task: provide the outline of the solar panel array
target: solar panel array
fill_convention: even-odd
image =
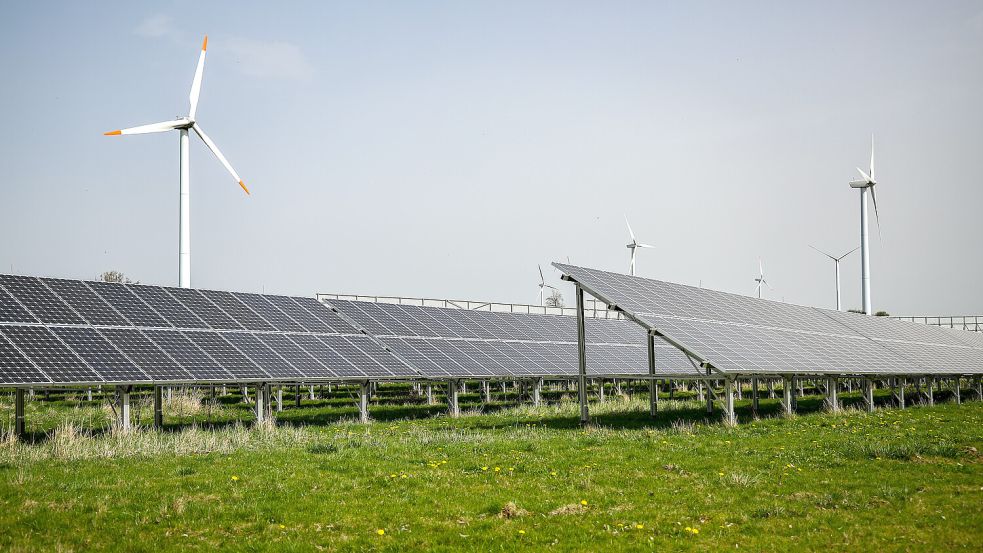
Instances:
[[[890,319],[789,304],[569,265],[554,263],[555,267],[583,286],[586,291],[663,334],[723,372],[766,374],[771,373],[824,374],[969,374],[983,372],[983,334]]]
[[[347,323],[338,314],[312,298],[303,298],[8,275],[0,275],[0,385],[39,384],[124,384],[202,382],[232,382],[403,377],[419,375],[417,370]]]
[[[576,374],[578,365],[576,319],[570,316],[525,314],[345,300],[324,300],[355,326],[374,336],[391,349],[409,361],[428,377],[551,376],[571,376]],[[587,341],[587,355],[594,375],[628,376],[648,373],[648,357],[644,345],[645,333],[632,322],[616,319],[586,319],[585,326]],[[678,350],[660,341],[656,356],[657,375],[670,377],[698,376],[697,370]]]

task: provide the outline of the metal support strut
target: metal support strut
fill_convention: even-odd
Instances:
[[[153,386],[153,424],[154,428],[159,430],[163,428],[162,397],[162,386]]]
[[[16,388],[15,395],[15,434],[22,439],[26,434],[25,398],[25,390],[22,388]]]
[[[449,414],[452,417],[458,417],[460,414],[460,409],[458,399],[458,380],[452,379],[448,381],[447,399]]]
[[[586,351],[584,301],[583,290],[578,283],[576,289],[577,319],[578,359],[578,397],[580,409],[580,424],[585,425],[589,423],[589,415],[587,399]]]
[[[658,390],[657,383],[654,377],[656,370],[655,343],[655,338],[650,332],[647,336],[647,343],[649,378],[648,386],[649,390],[649,398],[650,416],[655,418],[658,408]]]

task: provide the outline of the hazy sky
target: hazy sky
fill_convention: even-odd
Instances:
[[[0,144],[0,266],[4,272],[83,278],[114,268],[146,283],[177,284],[178,133],[103,138],[103,131],[184,116],[202,35],[210,38],[198,119],[254,192],[248,198],[196,138],[192,139],[192,283],[198,287],[311,295],[317,291],[537,302],[537,263],[572,298],[548,262],[557,260],[627,272],[625,213],[639,238],[657,247],[639,252],[638,274],[750,295],[761,257],[774,299],[827,307],[834,301],[833,265],[806,245],[844,252],[859,244],[859,194],[847,184],[868,161],[870,133],[876,134],[880,238],[871,226],[873,307],[897,314],[982,314],[983,308],[981,225],[983,158],[983,3],[974,2],[664,2],[381,2],[256,4],[183,2],[5,2],[0,10],[0,102],[6,108]],[[843,263],[844,307],[860,307],[859,254]]]

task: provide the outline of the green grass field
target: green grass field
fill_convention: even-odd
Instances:
[[[739,403],[740,426],[728,427],[691,400],[663,401],[659,418],[648,418],[646,397],[614,398],[593,406],[594,424],[584,430],[578,426],[576,404],[557,392],[544,407],[515,406],[508,397],[478,413],[476,403],[458,420],[442,416],[443,408],[381,389],[371,425],[353,423],[354,408],[345,391],[278,413],[278,425],[251,428],[249,406],[228,395],[214,408],[182,396],[169,405],[166,431],[138,430],[125,434],[106,429],[111,412],[99,402],[88,403],[70,395],[30,401],[27,420],[34,435],[23,443],[6,434],[0,448],[0,548],[5,551],[156,551],[169,549],[315,551],[362,550],[579,550],[828,550],[930,551],[983,549],[983,402],[833,414],[819,412],[819,397],[803,398],[798,417],[777,417],[777,400],[762,400],[761,419],[752,418],[747,401]],[[0,421],[9,426],[12,409],[9,395],[0,400]],[[147,423],[150,410],[142,403],[137,414]]]

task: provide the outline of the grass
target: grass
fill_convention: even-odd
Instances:
[[[160,549],[323,551],[376,550],[725,550],[979,550],[983,533],[983,402],[830,414],[819,411],[819,398],[803,398],[797,417],[778,417],[776,400],[762,400],[761,419],[752,419],[747,401],[739,404],[742,424],[730,428],[681,393],[674,402],[662,401],[659,418],[649,419],[646,397],[622,398],[591,406],[594,424],[582,430],[577,423],[577,407],[559,392],[543,407],[515,406],[513,397],[481,410],[474,393],[459,420],[442,416],[443,407],[405,398],[405,390],[380,390],[371,425],[358,424],[346,391],[278,413],[278,425],[250,426],[249,408],[234,396],[221,397],[217,406],[201,407],[201,396],[173,398],[164,433],[139,428],[126,434],[113,429],[104,404],[69,395],[29,402],[30,439],[20,442],[5,431],[0,448],[0,551],[155,551]],[[0,419],[9,425],[10,399],[0,399]],[[140,420],[146,422],[150,409],[141,409]]]

